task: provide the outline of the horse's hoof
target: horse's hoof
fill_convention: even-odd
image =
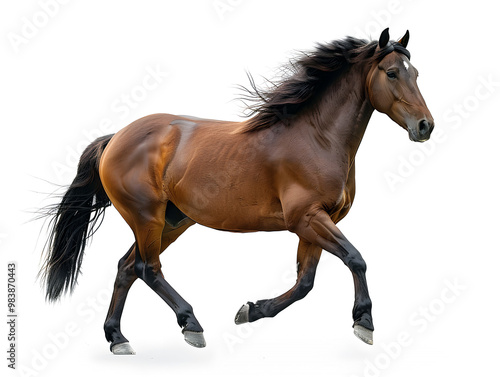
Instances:
[[[206,346],[206,343],[204,337],[203,332],[184,331],[184,337],[186,342],[192,346],[199,348],[202,348]]]
[[[235,323],[238,324],[243,324],[249,322],[249,311],[250,307],[248,304],[244,304],[239,310],[235,317]]]
[[[123,343],[117,344],[112,346],[111,349],[112,353],[116,355],[134,355],[136,354],[132,347],[130,346],[129,342],[125,342]]]
[[[373,331],[366,328],[360,325],[354,325],[354,332],[355,336],[362,340],[364,342],[370,345],[373,345]]]

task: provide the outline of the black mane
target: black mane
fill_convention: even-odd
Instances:
[[[248,75],[252,89],[243,88],[247,94],[242,98],[246,103],[250,114],[246,116],[251,117],[246,123],[243,132],[249,132],[270,127],[281,121],[287,124],[291,117],[298,113],[306,104],[336,79],[342,75],[351,64],[367,60],[380,60],[390,52],[395,51],[405,54],[410,59],[410,55],[407,49],[397,42],[391,41],[383,48],[377,49],[378,41],[368,41],[351,37],[334,41],[327,44],[318,44],[315,50],[311,53],[305,53],[297,60],[282,68],[285,77],[279,81],[275,83],[269,81],[272,85],[271,89],[265,90],[258,89],[251,75]],[[254,103],[248,105],[249,101]]]

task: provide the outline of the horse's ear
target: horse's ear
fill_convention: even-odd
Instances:
[[[382,48],[386,46],[389,41],[389,28],[385,28],[387,29],[383,30],[380,36],[379,41],[379,47]]]
[[[405,34],[398,42],[399,43],[405,48],[407,47],[410,35],[408,29]]]

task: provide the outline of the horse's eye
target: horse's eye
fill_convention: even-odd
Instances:
[[[389,71],[388,70],[387,75],[390,79],[395,79],[397,78],[397,74],[393,71]]]

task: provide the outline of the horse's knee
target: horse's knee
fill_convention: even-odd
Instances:
[[[314,285],[314,279],[308,278],[302,278],[298,283],[295,293],[298,300],[302,299],[313,289]]]
[[[362,255],[358,255],[349,258],[346,260],[346,264],[352,272],[360,272],[365,273],[367,269],[367,267],[366,263],[362,257],[360,256]]]

